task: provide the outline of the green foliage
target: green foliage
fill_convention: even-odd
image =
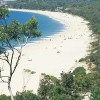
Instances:
[[[17,8],[32,9],[36,9],[49,10],[54,10],[58,7],[62,7],[61,6],[65,7],[67,3],[69,6],[70,3],[74,3],[85,2],[85,3],[90,1],[94,1],[92,0],[19,0],[21,1],[12,2],[8,2],[8,6],[10,7]]]
[[[39,24],[36,20],[36,19],[32,17],[30,20],[23,25],[23,33],[27,36],[31,36],[36,37],[41,35],[41,33],[37,28],[37,27]]]
[[[20,34],[21,34],[22,30],[21,32],[21,25],[17,20],[13,20],[8,26],[7,24],[7,30],[6,31],[9,38],[9,39],[13,40],[11,39],[17,40],[18,39]]]
[[[55,77],[44,74],[42,74],[42,78],[43,77],[40,82],[40,88],[38,89],[38,93],[39,97],[43,100],[47,100],[51,98],[51,94],[50,96],[51,93],[50,93],[52,90],[53,87],[57,85],[55,84],[59,84],[59,80],[56,78]],[[51,91],[50,91],[50,90],[51,90]]]
[[[66,73],[62,72],[61,74],[61,78],[59,79],[55,78],[57,77],[46,75],[47,74],[42,74],[42,78],[40,82],[40,85],[38,91],[38,95],[33,94],[32,91],[25,91],[20,93],[20,92],[17,93],[14,98],[16,99],[14,100],[82,100],[83,98],[84,97],[79,94],[81,94],[89,92],[91,92],[91,100],[99,100],[100,98],[100,73],[90,73],[85,75],[81,74],[77,74],[76,76],[73,76],[73,73],[69,72],[71,73]],[[0,96],[0,97],[0,100],[2,100],[1,98],[6,98],[4,100],[8,100],[9,100],[8,96],[4,95],[2,96]]]
[[[82,67],[77,67],[73,72],[74,75],[86,75],[86,70]]]
[[[6,19],[4,18],[9,17],[9,11],[4,7],[0,7],[0,20],[2,19]]]
[[[38,96],[32,93],[32,91],[26,91],[22,92],[18,92],[14,98],[14,100],[40,100]],[[11,100],[10,97],[11,96],[1,95],[0,96],[0,100]]]
[[[90,84],[90,90],[91,90],[95,87],[100,87],[100,73],[98,72],[93,72],[95,73],[91,73],[87,74],[88,83]]]
[[[65,89],[61,86],[59,85],[55,85],[57,86],[53,86],[51,90],[50,88],[49,94],[49,98],[52,100],[64,100],[68,97],[67,96],[65,93]]]
[[[100,100],[100,87],[94,87],[91,94],[91,100]]]
[[[72,88],[71,87],[73,83],[73,77],[72,73],[67,73],[69,74],[62,72],[61,75],[61,81],[63,86],[68,88]]]
[[[38,25],[38,23],[36,19],[32,17],[31,19],[24,24],[19,24],[21,23],[16,20],[13,20],[11,23],[7,24],[6,21],[6,17],[10,16],[9,15],[9,12],[6,8],[2,7],[0,7],[0,54],[4,52],[2,51],[6,49],[4,45],[9,46],[10,50],[11,48],[12,47],[16,45],[14,44],[13,46],[12,41],[16,42],[17,45],[20,41],[21,43],[23,39],[23,43],[24,42],[28,42],[26,41],[24,41],[25,39],[26,40],[26,37],[29,38],[37,37],[41,35],[41,32],[37,29]]]
[[[88,93],[86,92],[91,92],[94,88],[95,87],[100,87],[100,73],[91,73],[87,74],[85,73],[84,75],[85,70],[83,70],[85,68],[80,68],[84,71],[81,73],[83,74],[79,73],[78,72],[82,72],[80,70],[78,71],[77,72],[78,74],[77,75],[73,75],[73,73],[74,71],[75,73],[77,69],[75,69],[72,73],[70,72],[71,73],[66,73],[62,72],[61,75],[61,79],[57,81],[58,80],[53,77],[48,75],[43,74],[43,77],[41,81],[40,82],[40,86],[38,90],[38,95],[41,99],[42,100],[82,100],[83,97],[79,94]],[[98,94],[100,91],[100,90],[98,90]]]
[[[81,92],[85,93],[83,92],[89,92],[91,87],[90,82],[87,77],[85,74],[85,76],[83,75],[78,75],[74,77],[74,80],[73,87],[75,91],[83,93]]]
[[[5,94],[1,95],[0,96],[0,100],[10,100],[10,97],[5,95]]]
[[[40,87],[38,91],[38,93],[39,97],[43,100],[81,100],[82,98],[79,94],[79,93],[75,91],[74,93],[73,85],[74,81],[74,77],[73,77],[72,73],[69,73],[67,74],[63,72],[62,74],[61,72],[61,79],[59,80],[52,76],[46,75],[44,73],[43,77],[44,76],[42,80],[40,82]]]
[[[15,97],[15,100],[40,100],[39,97],[34,94],[30,91],[25,91],[21,93],[17,93]]]

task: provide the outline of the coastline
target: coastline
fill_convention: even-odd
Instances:
[[[55,77],[59,78],[62,71],[67,72],[71,71],[76,67],[78,67],[78,60],[86,56],[87,54],[88,47],[90,42],[90,36],[92,32],[89,29],[87,24],[89,23],[80,17],[76,16],[75,16],[65,13],[58,12],[42,11],[38,10],[38,11],[33,10],[29,10],[21,9],[23,10],[15,9],[9,9],[11,10],[18,11],[31,12],[45,15],[53,19],[58,21],[64,25],[65,25],[66,29],[61,32],[58,33],[58,34],[48,37],[50,38],[45,38],[39,41],[37,41],[34,43],[28,43],[23,49],[22,57],[18,67],[13,77],[11,87],[12,85],[12,90],[15,95],[16,91],[22,91],[23,81],[23,69],[31,69],[31,70],[36,72],[36,74],[32,75],[30,80],[28,84],[26,89],[31,90],[33,90],[34,93],[37,93],[37,90],[39,85],[39,81],[41,78],[41,73],[44,73],[55,76]],[[0,83],[0,94],[2,90],[2,93],[10,94],[9,93],[7,89],[7,85],[3,84],[1,85]],[[4,72],[7,73],[7,70]],[[5,66],[7,66],[5,62]]]

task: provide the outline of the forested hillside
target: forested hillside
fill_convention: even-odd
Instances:
[[[34,9],[51,10],[54,10],[58,7],[63,6],[61,7],[66,7],[66,5],[69,5],[71,3],[76,3],[85,2],[85,3],[89,2],[89,3],[93,1],[94,1],[94,0],[18,0],[15,2],[8,2],[9,7],[18,8]],[[95,2],[98,1],[100,0],[95,0],[95,1]]]

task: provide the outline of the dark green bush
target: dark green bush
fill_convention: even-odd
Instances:
[[[16,100],[40,100],[38,96],[34,94],[30,91],[26,91],[22,92],[20,94],[20,92],[16,94],[15,99]]]
[[[94,87],[91,94],[91,100],[100,100],[100,87]]]
[[[10,97],[5,95],[5,94],[1,95],[0,96],[0,100],[10,100]]]
[[[74,75],[78,75],[78,74],[82,75],[86,75],[86,70],[82,67],[77,67],[73,72]]]

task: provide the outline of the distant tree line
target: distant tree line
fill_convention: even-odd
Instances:
[[[8,2],[8,6],[10,7],[17,8],[33,9],[49,10],[54,10],[57,9],[55,8],[59,6],[63,6],[63,7],[67,5],[65,4],[72,3],[86,2],[91,2],[95,0],[19,0],[15,2]],[[96,0],[94,1],[98,1],[100,0]]]

